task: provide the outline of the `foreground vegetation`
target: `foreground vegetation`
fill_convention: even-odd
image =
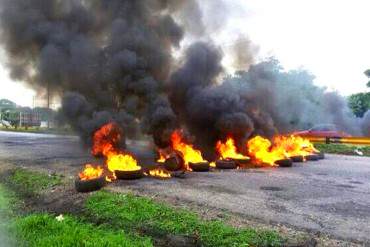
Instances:
[[[348,155],[367,156],[370,156],[370,146],[360,146],[341,144],[315,144],[315,147],[321,151],[325,153],[339,154]]]
[[[281,239],[276,233],[269,231],[257,231],[250,228],[236,229],[227,225],[220,221],[205,221],[201,219],[195,214],[186,210],[175,209],[166,205],[154,202],[147,198],[130,195],[107,193],[109,192],[98,192],[88,198],[86,206],[88,210],[94,218],[104,222],[108,222],[114,227],[120,229],[135,229],[139,231],[145,231],[149,234],[161,235],[165,234],[184,235],[191,238],[194,244],[199,244],[202,246],[246,246],[250,245],[255,246],[277,246],[281,244]]]
[[[16,169],[8,173],[6,179],[2,179],[4,186],[0,187],[0,222],[9,222],[5,225],[0,223],[0,234],[5,231],[14,242],[13,246],[46,246],[165,246],[173,246],[167,241],[172,238],[196,246],[282,246],[282,239],[276,232],[258,230],[247,228],[238,229],[230,226],[220,221],[207,221],[202,219],[194,213],[184,209],[177,209],[165,204],[159,203],[145,197],[140,197],[128,194],[119,194],[103,191],[89,194],[84,205],[84,213],[79,214],[59,216],[46,212],[39,212],[34,208],[25,212],[22,206],[30,195],[41,195],[52,188],[63,183],[63,179],[58,176],[52,176],[23,169]]]

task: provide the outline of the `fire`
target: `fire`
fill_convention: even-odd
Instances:
[[[305,156],[310,154],[319,152],[309,140],[299,136],[289,135],[291,136],[278,136],[274,138],[274,146],[278,146],[283,147],[289,157],[296,156]]]
[[[122,132],[120,128],[117,124],[113,123],[109,123],[104,125],[95,132],[93,136],[93,141],[92,154],[95,156],[100,155],[107,156],[110,152],[114,152],[119,144],[121,140],[122,136]]]
[[[183,139],[181,132],[177,130],[172,133],[171,138],[172,147],[173,149],[178,151],[182,154],[187,170],[190,170],[189,165],[188,165],[190,162],[193,163],[208,162],[207,161],[203,159],[202,155],[200,150],[195,149],[191,144],[187,144]]]
[[[123,171],[134,171],[142,169],[138,164],[136,159],[131,155],[118,150],[118,146],[121,140],[122,136],[122,132],[118,125],[114,123],[109,123],[104,125],[94,133],[93,137],[93,141],[92,154],[96,156],[97,155],[103,155],[106,159],[106,165],[108,169],[112,174],[106,178],[108,182],[116,179],[114,171],[118,170]]]
[[[166,157],[163,153],[159,152],[159,156],[160,156],[157,160],[157,162],[161,163],[165,162],[167,158]]]
[[[173,150],[169,148],[164,148],[166,149],[158,149],[159,159],[158,157],[157,162],[162,163],[163,163],[169,158],[170,158],[173,153]]]
[[[157,168],[153,170],[151,170],[147,173],[146,174],[146,175],[159,178],[170,178],[171,176],[170,172],[168,172],[168,171],[161,168]]]
[[[94,179],[100,177],[103,173],[103,168],[99,167],[101,166],[94,167],[94,166],[90,164],[86,164],[84,169],[83,171],[79,173],[79,176],[80,180],[87,180]]]
[[[135,158],[128,154],[114,154],[112,153],[108,155],[106,163],[109,171],[114,172],[115,170],[126,171],[133,171],[140,170],[142,166],[138,166],[137,161]]]
[[[230,137],[228,137],[225,143],[218,141],[216,145],[216,149],[221,158],[224,159],[230,158],[237,159],[249,159],[249,157],[247,156],[245,156],[237,152],[237,148],[236,148],[234,139]]]
[[[251,155],[256,162],[268,164],[272,166],[275,166],[275,161],[279,160],[284,159],[287,157],[284,149],[280,147],[272,148],[272,145],[270,141],[260,136],[256,136],[248,141],[247,144],[249,154]]]

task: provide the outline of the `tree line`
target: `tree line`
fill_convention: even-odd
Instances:
[[[358,117],[363,117],[365,113],[369,110],[370,110],[370,92],[365,92],[361,93],[358,93],[350,95],[348,99],[349,106],[357,118]],[[364,72],[364,73],[369,79],[367,83],[367,87],[370,88],[370,69],[369,69]]]

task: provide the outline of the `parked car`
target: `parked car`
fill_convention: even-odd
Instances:
[[[303,136],[318,137],[350,137],[351,135],[339,129],[336,125],[330,124],[323,124],[321,125],[317,125],[307,130],[299,131],[292,133],[295,135]]]

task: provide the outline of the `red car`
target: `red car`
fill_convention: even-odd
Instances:
[[[295,133],[292,134],[301,136],[320,137],[348,137],[352,136],[347,133],[338,129],[337,126],[336,126],[332,124],[323,124],[321,125],[317,125],[308,130],[293,132]]]

